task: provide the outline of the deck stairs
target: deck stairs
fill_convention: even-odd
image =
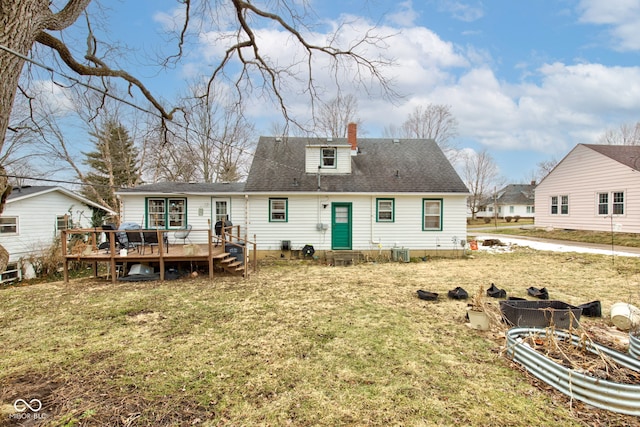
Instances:
[[[214,262],[216,262],[227,272],[234,275],[241,276],[245,275],[245,264],[242,262],[237,260],[236,257],[227,252],[223,252],[214,256]]]

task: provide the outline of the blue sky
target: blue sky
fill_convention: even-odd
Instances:
[[[351,22],[353,34],[375,25],[380,34],[392,35],[386,48],[374,53],[395,59],[397,65],[384,72],[396,81],[396,89],[405,96],[392,105],[374,90],[368,92],[343,82],[345,91],[358,97],[361,132],[370,137],[382,136],[384,126],[399,125],[416,106],[432,103],[449,105],[459,124],[459,148],[478,151],[486,147],[497,162],[500,172],[508,182],[527,182],[541,160],[560,159],[577,143],[596,143],[605,131],[640,120],[640,2],[633,0],[526,0],[464,1],[444,0],[408,1],[313,0],[311,4],[316,14],[316,36],[340,20]],[[169,103],[175,95],[185,91],[187,80],[210,70],[221,48],[205,38],[194,39],[187,47],[187,61],[167,72],[148,67],[147,53],[171,46],[158,35],[170,24],[169,17],[176,13],[176,2],[167,0],[137,0],[112,3],[106,11],[110,38],[133,47],[130,57],[122,59],[122,65],[136,63],[132,70],[156,93],[160,93]],[[260,134],[268,134],[270,123],[279,119],[272,108],[265,108],[261,99],[247,105],[247,114],[255,121]],[[293,55],[282,46],[282,34],[265,28],[260,34],[266,53],[284,62]],[[300,95],[301,88],[292,83],[288,99],[293,113],[302,118],[311,114],[308,105]],[[326,100],[335,95],[327,83]]]

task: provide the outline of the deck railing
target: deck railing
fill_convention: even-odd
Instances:
[[[160,280],[164,280],[165,261],[208,260],[209,278],[213,278],[214,256],[220,253],[215,244],[217,237],[212,229],[192,229],[189,236],[193,237],[194,244],[177,244],[175,237],[173,245],[170,241],[171,234],[179,230],[152,229],[106,230],[99,228],[69,229],[61,231],[61,243],[64,260],[64,280],[68,283],[68,263],[72,261],[84,261],[93,262],[94,268],[94,275],[97,276],[97,270],[98,262],[108,262],[110,272],[116,271],[116,263],[131,261],[157,261],[160,265]],[[244,268],[243,276],[248,277],[250,264],[252,272],[257,270],[256,243],[245,238],[241,237],[241,226],[230,226],[223,228],[220,238],[221,250],[225,252],[228,245],[242,248]],[[157,254],[147,255],[146,250],[148,245],[142,238],[126,248],[127,252],[120,253],[120,247],[116,246],[117,236],[126,233],[140,233],[157,232],[157,240],[150,248],[157,247]],[[109,247],[98,249],[103,232]],[[179,245],[182,249],[179,254],[171,248]],[[202,233],[206,233],[206,241],[203,243]],[[201,253],[202,246],[206,247],[205,253]],[[191,251],[185,250],[192,245]],[[115,276],[111,279],[115,283]]]

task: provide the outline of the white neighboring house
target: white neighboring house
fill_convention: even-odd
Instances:
[[[635,233],[640,233],[640,146],[577,144],[538,185],[535,192],[535,204],[536,208],[535,225],[539,227],[600,231],[617,231]]]
[[[42,255],[43,250],[51,247],[60,231],[71,226],[87,228],[91,226],[92,209],[100,209],[112,215],[116,213],[68,190],[57,186],[25,186],[14,187],[8,198],[3,212],[0,216],[0,242],[9,253],[9,265],[6,271],[0,275],[0,280],[4,281],[23,277],[32,278],[34,274],[33,267],[29,262],[30,257]]]
[[[355,124],[350,124],[347,138],[260,137],[246,184],[193,184],[159,183],[121,190],[117,193],[122,202],[121,221],[144,222],[143,227],[183,228],[188,222],[194,229],[211,227],[219,216],[228,214],[232,224],[241,226],[243,235],[257,242],[258,256],[280,254],[284,248],[300,249],[306,245],[312,245],[316,251],[355,250],[374,253],[396,247],[409,249],[421,257],[427,252],[459,250],[466,239],[466,199],[470,193],[434,140],[368,138],[357,139]]]
[[[480,209],[476,214],[476,218],[494,217],[495,212],[497,212],[497,216],[501,218],[518,216],[521,218],[533,218],[535,213],[534,202],[534,194],[536,186],[535,181],[530,184],[509,184],[497,192],[494,197],[486,199]]]

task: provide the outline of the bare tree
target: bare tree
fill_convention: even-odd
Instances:
[[[246,121],[239,109],[237,103],[229,99],[220,89],[215,95],[211,94],[207,97],[197,97],[200,90],[197,86],[191,86],[191,96],[183,99],[183,115],[169,125],[172,135],[168,143],[151,154],[153,161],[149,171],[155,180],[162,179],[183,182],[195,181],[210,182],[233,182],[241,180],[247,171],[250,159],[249,152],[254,140],[254,126]]]
[[[391,137],[413,138],[426,139],[434,139],[439,146],[448,158],[453,161],[456,157],[458,153],[458,147],[453,140],[457,135],[457,129],[458,123],[451,111],[451,107],[447,105],[433,104],[429,104],[426,106],[417,106],[409,115],[406,121],[399,127],[392,125],[388,126],[385,130],[385,134]]]
[[[369,57],[370,47],[386,48],[386,36],[376,35],[373,29],[365,32],[360,38],[347,40],[342,32],[346,25],[336,25],[335,33],[328,36],[325,42],[314,43],[308,34],[314,34],[311,27],[316,21],[315,16],[308,11],[306,2],[285,1],[257,4],[244,0],[177,0],[183,9],[183,21],[176,26],[176,53],[164,59],[164,65],[171,65],[182,59],[186,44],[191,37],[197,38],[203,25],[214,26],[219,37],[214,41],[223,52],[210,71],[208,79],[209,86],[220,80],[227,80],[242,99],[256,88],[271,96],[280,107],[285,118],[291,119],[283,90],[289,80],[304,81],[312,106],[319,92],[316,75],[326,75],[328,69],[337,82],[346,68],[348,74],[362,77],[358,82],[363,85],[370,80],[378,81],[390,95],[389,83],[380,69],[391,62],[381,57]],[[92,0],[68,0],[60,2],[41,0],[0,0],[0,66],[3,76],[0,86],[0,153],[4,142],[16,93],[25,61],[36,46],[57,55],[64,65],[64,70],[80,76],[96,76],[102,83],[114,77],[123,81],[132,89],[136,88],[153,107],[163,122],[172,120],[175,110],[166,108],[147,88],[143,82],[107,59],[106,51],[93,32],[90,13],[85,13]],[[290,34],[299,51],[290,64],[282,64],[279,59],[263,54],[256,29],[268,25]],[[86,52],[80,55],[64,42],[66,32],[84,13],[87,22]],[[4,165],[0,165],[0,214],[10,191]],[[6,267],[6,250],[0,246],[0,272]],[[316,57],[326,58],[330,62],[315,72]]]
[[[622,124],[616,129],[607,130],[599,139],[599,143],[613,145],[640,145],[640,122],[636,122],[635,124]]]
[[[558,163],[558,159],[552,158],[551,159],[538,162],[537,165],[536,181],[539,182],[551,172],[555,168]]]
[[[357,118],[358,104],[357,98],[351,94],[344,96],[338,96],[332,99],[327,103],[321,106],[316,118],[316,134],[323,136],[329,136],[335,138],[346,138],[347,134],[347,128],[349,123],[361,124],[361,120]]]
[[[471,194],[468,199],[468,206],[474,219],[476,214],[479,210],[486,198],[489,197],[494,188],[500,184],[499,179],[499,172],[496,162],[486,149],[478,153],[474,152],[465,152],[463,162],[463,179]]]

